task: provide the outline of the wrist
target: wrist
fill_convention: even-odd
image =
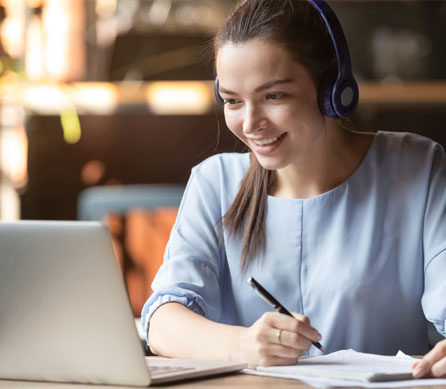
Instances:
[[[246,362],[246,357],[243,351],[243,346],[246,342],[245,339],[248,328],[240,326],[231,326],[231,334],[228,334],[226,345],[226,354],[229,361],[238,362]]]

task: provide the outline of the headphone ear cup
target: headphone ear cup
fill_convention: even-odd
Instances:
[[[339,117],[334,108],[332,98],[334,85],[336,81],[336,75],[332,72],[328,72],[323,76],[318,88],[318,102],[320,111],[325,115],[332,118],[337,118]]]
[[[214,84],[214,93],[217,103],[222,106],[224,105],[224,101],[220,95],[219,92],[219,82],[218,75],[215,79]]]

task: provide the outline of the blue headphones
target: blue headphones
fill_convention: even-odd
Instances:
[[[329,5],[323,0],[307,0],[318,10],[325,22],[332,39],[337,59],[337,72],[332,72],[324,75],[319,87],[318,94],[319,106],[322,112],[327,116],[333,118],[344,118],[353,114],[356,109],[359,99],[359,92],[357,83],[353,76],[352,72],[350,56],[347,43],[341,26],[335,14]],[[214,91],[217,102],[221,105],[225,104],[219,93],[219,81],[217,75],[214,85]]]

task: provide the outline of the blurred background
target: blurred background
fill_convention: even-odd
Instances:
[[[212,91],[214,74],[211,39],[234,3],[227,0],[0,0],[0,219],[102,220],[110,226],[136,317],[150,291],[148,287],[159,264],[183,189],[192,167],[211,154],[244,149],[226,129],[221,109],[215,105]],[[446,0],[415,1],[331,0],[331,4],[343,25],[350,49],[355,73],[360,85],[361,102],[352,122],[353,129],[369,131],[385,130],[415,132],[431,137],[446,146]]]

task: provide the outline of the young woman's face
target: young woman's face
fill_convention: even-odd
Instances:
[[[254,152],[259,162],[264,168],[272,170],[281,169],[300,161],[302,157],[309,155],[324,131],[325,120],[318,107],[317,98],[317,90],[308,70],[302,65],[293,60],[289,53],[280,45],[256,39],[243,43],[226,43],[218,50],[216,64],[221,96],[225,102],[224,108],[225,118],[228,128]]]

